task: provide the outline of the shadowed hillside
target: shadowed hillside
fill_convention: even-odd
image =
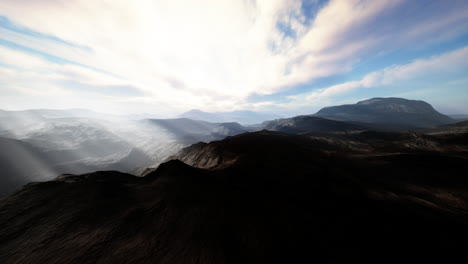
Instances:
[[[468,249],[468,181],[462,172],[468,169],[468,147],[466,134],[442,135],[366,132],[349,135],[294,135],[265,131],[239,135],[210,143],[199,143],[184,149],[173,157],[185,161],[173,160],[165,163],[142,179],[118,172],[97,172],[80,176],[64,175],[54,181],[30,184],[11,196],[0,200],[0,262],[5,263],[309,263],[393,263],[450,262]]]

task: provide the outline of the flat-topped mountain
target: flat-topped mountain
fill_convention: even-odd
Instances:
[[[325,117],[364,122],[375,123],[400,124],[416,127],[431,127],[455,122],[453,119],[436,111],[431,105],[423,101],[415,100],[411,100],[400,98],[374,98],[366,100],[354,104],[326,107],[317,112],[316,115]]]

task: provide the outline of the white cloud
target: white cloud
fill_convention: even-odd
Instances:
[[[361,80],[357,81],[348,82],[336,85],[317,91],[313,92],[307,96],[307,100],[312,101],[312,102],[335,96],[341,94],[347,93],[360,88],[367,88],[385,86],[399,81],[413,79],[423,76],[431,76],[432,74],[444,72],[444,71],[449,72],[468,66],[468,46],[467,46],[460,49],[429,58],[416,60],[408,64],[388,67],[382,70],[369,73],[362,78]]]
[[[59,64],[50,62],[43,58],[9,48],[0,46],[0,61],[8,67],[10,67],[8,76],[0,75],[0,77],[14,77],[15,74],[22,77],[25,80],[33,82],[41,80],[46,81],[69,80],[91,85],[121,85],[126,84],[124,80],[80,66],[69,64]]]
[[[0,28],[0,38],[43,52],[111,73],[112,75],[95,72],[91,69],[69,64],[55,65],[36,58],[31,60],[18,58],[26,64],[17,63],[21,73],[28,67],[30,89],[39,89],[35,84],[43,83],[49,86],[57,85],[45,80],[74,80],[86,85],[128,85],[140,90],[146,96],[125,99],[108,97],[108,102],[141,102],[131,107],[146,107],[151,111],[157,111],[168,105],[173,109],[202,108],[206,110],[228,110],[245,106],[248,97],[253,94],[270,94],[285,90],[295,85],[312,81],[319,78],[350,71],[355,63],[369,54],[398,47],[414,40],[432,36],[436,33],[467,21],[466,9],[454,10],[449,18],[441,19],[445,14],[435,15],[429,24],[426,20],[413,20],[408,24],[385,28],[385,34],[374,28],[377,19],[391,18],[393,10],[404,7],[409,1],[397,0],[390,1],[362,0],[333,0],[320,10],[311,24],[307,24],[299,0],[207,0],[203,1],[169,0],[154,1],[150,0],[129,1],[125,0],[1,0],[0,13],[20,25],[64,40],[75,45],[71,46],[55,40],[27,35]],[[277,26],[280,21],[294,30],[295,37],[285,35]],[[400,41],[387,45],[396,35]],[[43,76],[35,83],[33,73]],[[21,86],[18,78],[18,83],[9,82],[10,86]],[[460,27],[457,32],[465,30]]]

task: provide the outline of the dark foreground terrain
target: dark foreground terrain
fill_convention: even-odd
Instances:
[[[192,145],[142,178],[114,171],[98,172],[82,175],[63,175],[53,181],[29,184],[0,202],[0,263],[279,263],[454,263],[457,258],[465,259],[468,251],[468,136],[464,123],[419,133],[360,132],[344,134],[309,134],[295,135],[264,131],[229,137],[224,140]]]

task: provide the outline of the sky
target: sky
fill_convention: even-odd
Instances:
[[[324,106],[352,103],[372,97],[400,97],[427,101],[440,111],[449,114],[468,113],[468,1],[462,0],[165,0],[0,0],[0,109],[13,110],[40,108],[56,109],[85,108],[105,113],[122,114],[149,113],[162,116],[173,116],[192,109],[207,111],[249,110],[289,115],[314,113]]]

